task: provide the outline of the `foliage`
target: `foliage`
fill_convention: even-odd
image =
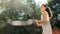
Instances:
[[[40,18],[41,13],[38,5],[37,7],[36,4],[34,1],[30,0],[25,0],[27,1],[26,4],[25,4],[20,1],[19,3],[18,0],[10,2],[10,5],[9,3],[5,3],[8,4],[5,9],[2,13],[2,15],[6,16],[7,17],[12,19],[13,20],[24,20],[22,21],[27,20],[33,18],[37,19],[41,19]],[[20,6],[17,6],[18,5]],[[33,16],[33,14],[34,14],[34,15]]]
[[[60,13],[60,0],[56,1],[58,0],[51,0],[49,3],[49,5],[51,8],[53,12],[55,18],[56,17],[58,16],[56,15]]]
[[[53,12],[53,16],[51,20],[51,25],[52,23],[53,28],[60,28],[59,23],[58,25],[59,22],[57,18],[58,14],[60,14],[60,0],[51,0],[48,5],[49,7],[50,5],[50,9],[51,8]]]
[[[0,23],[5,23],[6,21],[6,17],[2,15],[0,15]]]
[[[29,4],[25,4],[20,2],[19,5],[20,6],[15,6],[19,3],[17,2],[16,4],[12,2],[9,7],[8,5],[5,10],[5,12],[4,10],[1,14],[7,17],[12,19],[13,20],[24,20],[22,21],[27,20],[30,18],[29,15],[30,17],[33,12],[33,9],[31,8]],[[28,5],[28,6],[27,7],[27,5]],[[28,18],[27,19],[27,17],[28,17]]]
[[[41,18],[41,12],[39,6],[36,6],[35,9],[35,19],[36,19],[40,20]]]

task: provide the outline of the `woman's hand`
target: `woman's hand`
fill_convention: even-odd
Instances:
[[[40,24],[42,23],[36,23],[36,24],[38,27],[43,25]]]
[[[35,20],[36,23],[40,22],[38,21],[40,20]]]
[[[40,20],[35,20],[37,26],[41,26]]]

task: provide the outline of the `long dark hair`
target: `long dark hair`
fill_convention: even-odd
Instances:
[[[47,13],[48,11],[49,17],[51,17],[51,14],[49,8],[46,8]]]
[[[52,15],[51,10],[47,5],[43,4],[44,8],[45,7],[47,8],[45,9],[48,13],[49,17],[53,16]]]

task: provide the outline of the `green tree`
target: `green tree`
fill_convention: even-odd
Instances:
[[[51,9],[53,12],[53,19],[52,17],[51,21],[53,28],[60,28],[59,24],[57,23],[59,23],[57,17],[59,13],[60,15],[60,0],[51,0],[48,5],[49,5]]]

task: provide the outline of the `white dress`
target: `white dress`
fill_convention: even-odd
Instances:
[[[45,11],[47,14],[47,22],[45,23],[40,23],[42,24],[43,34],[52,34],[52,30],[50,22],[48,13]],[[42,17],[43,13],[41,16],[41,20],[43,20],[43,15]]]

